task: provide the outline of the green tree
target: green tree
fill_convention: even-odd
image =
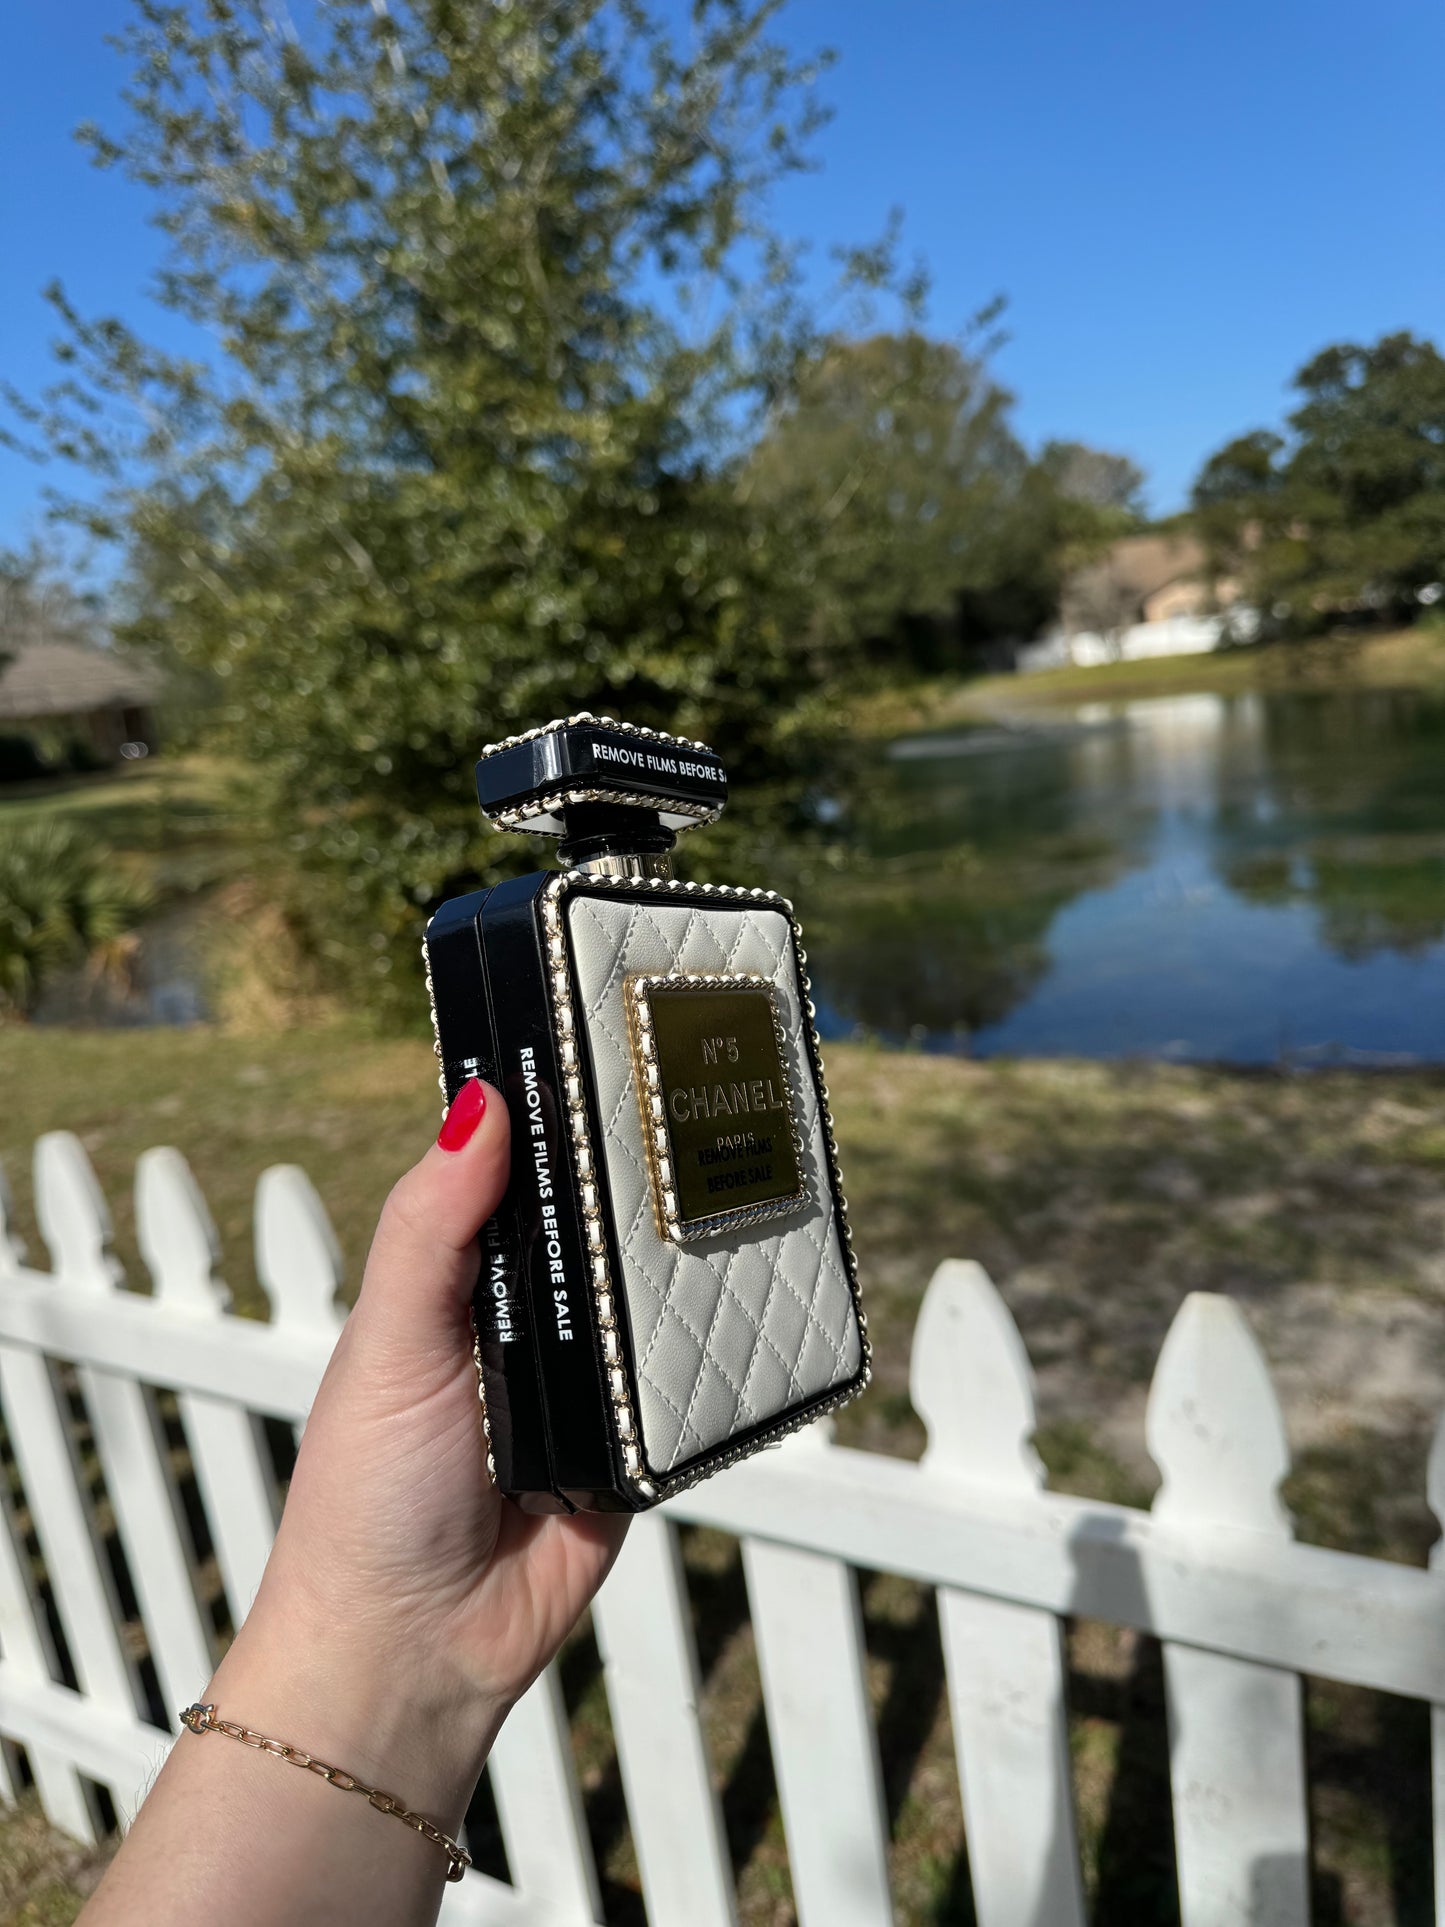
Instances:
[[[263,0],[138,0],[121,44],[132,66],[122,133],[88,132],[96,158],[152,190],[169,249],[159,299],[222,346],[218,359],[161,353],[115,321],[82,318],[57,289],[68,372],[40,405],[20,405],[41,440],[110,484],[91,526],[125,544],[131,632],[213,679],[225,732],[255,773],[278,852],[304,871],[319,942],[341,962],[370,938],[378,974],[438,897],[519,861],[478,827],[469,770],[481,740],[584,706],[708,739],[729,759],[754,822],[784,827],[833,747],[822,696],[849,668],[806,631],[811,585],[806,547],[736,483],[741,450],[819,346],[794,259],[762,218],[769,187],[802,163],[816,115],[811,75],[768,38],[777,0],[697,0],[686,47],[639,1],[328,0],[295,30]],[[865,278],[886,279],[886,249],[853,263]]]
[[[1127,526],[1142,517],[1142,490],[1146,479],[1144,471],[1128,456],[1096,449],[1078,441],[1052,440],[1045,444],[1039,459],[1041,467],[1064,499],[1088,505],[1102,512],[1113,512]]]
[[[34,820],[0,836],[0,1014],[24,1016],[32,1009],[47,979],[59,969],[88,960],[94,972],[125,978],[131,964],[134,939],[129,934],[151,906],[150,890],[118,868],[113,855],[80,826],[51,818]]]
[[[1323,350],[1300,369],[1292,382],[1303,401],[1288,419],[1288,435],[1259,430],[1232,440],[1206,462],[1194,487],[1194,512],[1219,574],[1237,578],[1273,628],[1303,633],[1362,612],[1392,622],[1411,621],[1421,612],[1420,592],[1445,579],[1445,360],[1433,344],[1401,331],[1367,346],[1340,344]]]
[[[757,497],[811,529],[819,580],[817,620],[833,635],[889,636],[899,617],[946,614],[963,584],[992,581],[991,540],[1027,472],[1028,459],[1007,421],[1011,398],[989,375],[983,358],[915,331],[830,343],[806,372],[754,452],[749,481]]]
[[[20,645],[45,638],[93,644],[104,639],[105,623],[98,596],[81,589],[72,578],[62,558],[35,541],[20,549],[0,548],[0,675]]]
[[[1130,462],[1075,444],[1053,443],[1033,462],[1011,425],[1012,396],[990,373],[988,331],[1000,310],[983,312],[963,345],[931,338],[917,329],[829,343],[807,369],[754,452],[748,473],[751,490],[808,537],[817,572],[813,629],[844,648],[864,642],[886,663],[895,663],[900,644],[923,668],[964,667],[978,643],[1030,637],[1055,613],[1063,570],[1082,549],[1132,523],[1128,509],[1143,478]]]

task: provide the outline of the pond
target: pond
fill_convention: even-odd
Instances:
[[[872,773],[857,829],[863,859],[834,885],[800,889],[825,1036],[869,1035],[967,1054],[1137,1055],[1260,1064],[1445,1062],[1445,700],[1403,690],[1187,696],[1084,708],[895,743]]]

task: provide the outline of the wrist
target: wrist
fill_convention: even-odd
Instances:
[[[268,1611],[260,1599],[216,1672],[207,1694],[223,1718],[234,1719],[307,1752],[392,1795],[450,1833],[456,1833],[508,1707],[438,1668],[413,1662],[403,1649],[358,1639],[339,1627],[316,1629],[293,1624],[285,1613]]]

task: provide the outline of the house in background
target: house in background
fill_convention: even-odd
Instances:
[[[42,627],[21,627],[11,630],[0,628],[0,734],[33,738],[40,745],[79,743],[109,762],[119,757],[123,745],[137,743],[153,748],[157,738],[156,707],[161,692],[159,676],[146,665],[71,635],[48,632]]]
[[[1016,665],[1023,671],[1073,664],[1083,666],[1154,656],[1208,652],[1227,639],[1246,640],[1256,627],[1254,613],[1240,604],[1237,583],[1211,577],[1205,547],[1192,533],[1137,534],[1119,539],[1098,559],[1075,571],[1064,584],[1057,627],[1040,641],[1019,651]]]

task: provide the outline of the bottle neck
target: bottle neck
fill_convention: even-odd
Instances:
[[[607,803],[582,803],[563,806],[565,832],[557,851],[563,867],[581,869],[592,874],[642,877],[671,875],[670,853],[675,843],[675,833],[664,826],[657,812]]]
[[[672,878],[672,863],[670,854],[666,852],[646,853],[622,853],[602,855],[576,862],[572,867],[588,874],[603,876],[641,878]]]

